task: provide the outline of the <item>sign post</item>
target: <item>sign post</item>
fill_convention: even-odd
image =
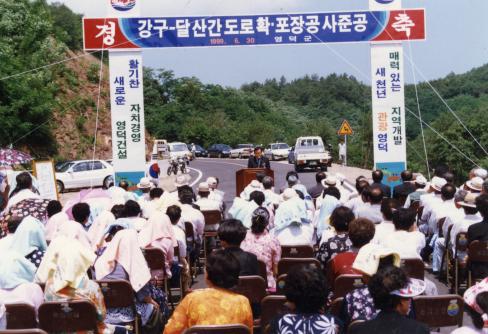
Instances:
[[[111,114],[113,163],[115,172],[115,184],[118,185],[122,180],[127,181],[131,190],[135,190],[140,179],[145,176],[146,164],[144,107],[143,84],[143,67],[141,50],[121,50],[109,49]],[[108,15],[122,20],[140,15],[140,1],[133,1],[107,0]],[[105,18],[100,28],[105,32],[102,38],[102,46],[106,48],[114,41],[110,36],[111,24]]]
[[[388,43],[372,41],[371,46],[372,103],[374,159],[374,168],[382,170],[385,176],[385,182],[392,188],[401,182],[400,175],[407,167],[405,115],[403,47],[401,43]],[[411,39],[413,31],[417,26],[417,22],[409,16],[408,11],[401,11],[402,5],[400,0],[369,0],[370,10],[385,10],[396,11],[394,15],[396,22],[395,27],[397,31],[401,31],[407,36],[407,40]]]
[[[344,137],[344,147],[341,147],[341,145],[339,145],[339,156],[341,159],[344,166],[347,166],[347,136],[349,135],[353,135],[353,131],[352,128],[347,120],[343,120],[342,124],[337,133],[341,136],[342,134]]]

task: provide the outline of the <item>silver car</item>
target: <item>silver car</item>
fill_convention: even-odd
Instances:
[[[287,159],[290,149],[289,145],[285,143],[274,143],[267,146],[264,152],[264,155],[268,158],[273,161],[278,160]]]

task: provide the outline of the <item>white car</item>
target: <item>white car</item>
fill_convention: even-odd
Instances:
[[[172,142],[168,144],[167,143],[168,147],[169,158],[172,159],[176,159],[180,157],[189,159],[188,160],[188,161],[193,160],[192,154],[188,148],[187,144],[180,142]]]
[[[238,159],[244,158],[248,158],[250,157],[252,153],[254,148],[253,144],[238,144],[235,148],[230,151],[230,158],[240,158]]]
[[[264,152],[265,156],[274,161],[274,160],[287,159],[290,149],[289,145],[285,143],[274,143],[267,146]]]
[[[114,181],[114,170],[111,164],[102,160],[81,160],[79,161],[71,161],[59,167],[55,174],[56,176],[56,183],[58,190],[60,193],[67,189],[86,188],[94,186],[103,186],[107,187]]]

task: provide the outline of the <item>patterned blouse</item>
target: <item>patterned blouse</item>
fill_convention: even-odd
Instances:
[[[266,231],[259,235],[254,234],[250,231],[248,231],[245,239],[240,246],[242,250],[255,254],[259,260],[264,262],[266,265],[268,288],[274,289],[276,286],[276,282],[273,273],[273,266],[277,264],[281,257],[281,246],[277,238]]]
[[[327,262],[338,254],[344,252],[349,251],[352,246],[352,244],[348,237],[348,233],[340,233],[330,238],[321,245],[316,255],[316,257],[323,265],[325,267],[327,266]]]
[[[335,317],[327,315],[317,314],[310,315],[300,314],[286,314],[278,320],[271,323],[270,329],[270,333],[277,334],[287,334],[291,333],[296,334],[336,334],[341,333],[341,324]]]
[[[177,307],[165,327],[164,334],[178,334],[184,332],[185,329],[198,325],[212,325],[241,324],[246,325],[252,332],[253,324],[253,317],[251,307],[248,300],[245,296],[234,293],[228,290],[217,288],[208,288],[206,289],[196,290],[187,295]]]
[[[370,320],[374,318],[378,312],[375,307],[373,300],[367,286],[355,289],[347,294],[344,299],[343,307],[340,318],[344,321],[346,325],[353,321],[358,320]]]

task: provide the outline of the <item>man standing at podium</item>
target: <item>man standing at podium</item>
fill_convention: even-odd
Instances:
[[[254,150],[254,155],[251,156],[248,161],[248,168],[265,168],[270,169],[270,164],[269,159],[264,156],[263,152],[261,147],[255,147]]]

